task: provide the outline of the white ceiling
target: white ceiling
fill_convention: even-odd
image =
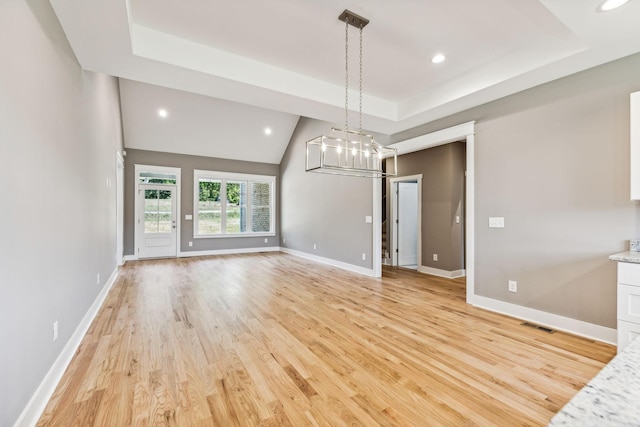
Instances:
[[[596,11],[602,0],[368,0],[332,0],[312,1],[290,0],[181,0],[50,0],[82,67],[149,84],[261,108],[247,111],[289,124],[300,115],[341,124],[344,120],[344,24],[336,18],[346,8],[370,20],[364,31],[364,128],[389,135],[549,81],[640,51],[640,0],[632,0],[620,9],[605,13]],[[190,96],[162,89],[125,83],[125,88],[143,92],[150,100],[162,93],[173,93],[176,102],[192,103]],[[136,103],[123,106],[129,126],[147,126],[147,122],[133,122],[143,108],[153,108],[135,97],[123,96]],[[351,88],[357,89],[357,31],[352,29],[351,34]],[[259,146],[279,153],[287,143],[292,127],[284,142],[275,136]],[[430,58],[439,51],[448,57],[443,64],[431,64]],[[358,97],[355,91],[350,94],[350,108],[357,111]],[[247,122],[240,118],[224,122],[231,126]],[[350,115],[351,125],[357,123],[357,112]],[[245,115],[240,105],[233,111]],[[234,158],[249,155],[245,151]]]
[[[173,153],[196,155],[229,159],[279,164],[285,151],[298,120],[298,116],[210,97],[133,81],[121,78],[120,85],[124,137],[127,148],[132,148]],[[164,118],[158,115],[158,109],[164,109],[168,116]],[[268,136],[264,131],[268,128],[272,131]]]

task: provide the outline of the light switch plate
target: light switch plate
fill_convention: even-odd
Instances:
[[[193,219],[192,215],[188,214],[185,215],[185,220],[191,220]]]
[[[365,223],[372,223],[372,216],[366,216],[365,219]]]
[[[505,226],[504,221],[504,217],[489,217],[489,228],[504,228]]]

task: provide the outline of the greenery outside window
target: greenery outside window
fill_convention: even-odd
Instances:
[[[275,177],[271,176],[239,174],[198,170],[194,170],[194,237],[229,237],[267,235],[275,235]]]

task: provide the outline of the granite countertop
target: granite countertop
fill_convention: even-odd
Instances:
[[[608,256],[610,260],[623,262],[634,263],[640,263],[640,252],[634,251],[627,251]]]
[[[621,426],[640,426],[640,338],[636,338],[592,379],[583,389],[579,391],[551,421],[548,426],[578,426],[582,427]]]

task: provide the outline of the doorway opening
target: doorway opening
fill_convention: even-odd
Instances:
[[[421,230],[422,216],[422,174],[390,179],[391,201],[391,221],[393,238],[391,244],[391,265],[403,267],[417,270],[420,264],[422,244],[422,234]]]
[[[472,121],[426,134],[391,144],[390,146],[397,149],[398,156],[456,142],[464,143],[463,173],[462,178],[463,186],[463,198],[461,204],[457,204],[451,208],[461,207],[462,211],[449,216],[451,224],[460,227],[460,231],[451,236],[451,241],[462,241],[462,249],[451,252],[461,259],[463,264],[460,268],[451,264],[443,257],[441,252],[432,248],[422,248],[432,255],[425,258],[421,257],[423,262],[429,262],[422,267],[418,266],[418,270],[425,273],[452,278],[465,276],[466,292],[466,299],[468,303],[475,299],[474,267],[475,261],[474,239],[475,234],[475,122]],[[389,250],[393,241],[392,230],[390,201],[392,194],[386,194],[381,187],[385,186],[385,180],[390,186],[390,178],[373,181],[373,197],[374,225],[373,230],[374,256],[373,276],[379,278],[382,274],[382,264],[391,265],[393,252]],[[431,259],[436,260],[436,255],[440,268],[430,267]],[[388,219],[384,214],[385,205],[387,210]],[[392,193],[391,188],[387,186],[387,192]],[[437,243],[430,240],[425,243]],[[383,244],[383,235],[385,239]]]

